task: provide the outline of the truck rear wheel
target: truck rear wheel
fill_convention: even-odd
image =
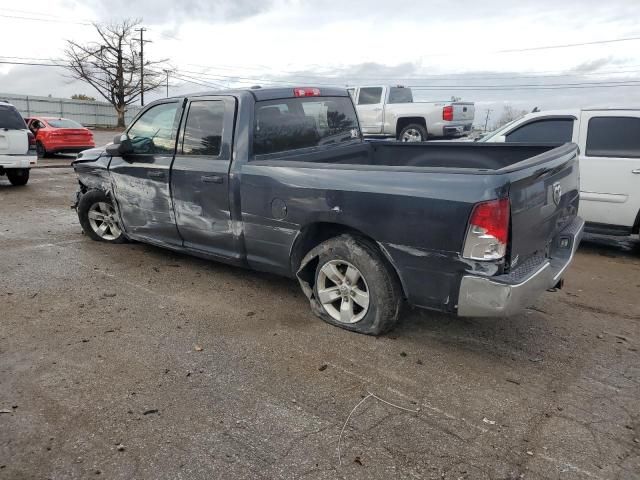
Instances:
[[[7,169],[6,172],[8,179],[12,185],[17,186],[22,186],[26,185],[29,179],[30,173],[30,169],[26,168],[21,169]]]
[[[372,335],[379,335],[392,329],[398,321],[402,303],[402,292],[395,273],[375,247],[365,240],[349,235],[343,235],[328,240],[321,245],[315,276],[314,288],[315,312],[320,318],[328,323],[355,332]]]
[[[399,135],[398,140],[402,142],[422,142],[427,140],[427,131],[425,127],[419,124],[409,124],[401,130]]]
[[[80,198],[77,209],[79,220],[83,230],[91,239],[111,243],[122,243],[126,240],[120,226],[118,216],[112,202],[103,191],[95,190],[91,190],[86,193]]]

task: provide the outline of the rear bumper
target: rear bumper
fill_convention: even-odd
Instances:
[[[468,124],[451,125],[443,127],[443,135],[446,137],[454,137],[461,136],[471,131],[472,123],[466,123]]]
[[[64,146],[54,146],[50,148],[47,148],[47,151],[51,153],[78,153],[82,151],[90,149],[95,148],[95,145],[76,146],[74,145],[66,145]]]
[[[31,168],[37,166],[37,155],[0,155],[0,170],[12,169],[16,169]]]
[[[460,287],[457,312],[459,316],[484,317],[505,317],[515,314],[533,304],[543,292],[557,285],[566,269],[570,264],[582,238],[584,227],[584,221],[578,217],[557,236],[552,258],[545,259],[531,271],[527,271],[522,279],[518,272],[496,277],[482,277],[470,275],[463,276]]]

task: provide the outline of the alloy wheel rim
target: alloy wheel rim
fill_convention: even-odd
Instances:
[[[101,238],[105,240],[115,240],[120,237],[122,232],[118,224],[115,210],[112,205],[106,202],[95,202],[90,208],[88,212],[89,223],[93,231]]]
[[[346,324],[353,324],[362,320],[369,310],[370,302],[370,296],[367,283],[361,272],[352,264],[343,260],[332,260],[325,263],[320,269],[317,280],[317,295],[322,308],[336,321]]]
[[[421,142],[422,140],[422,134],[416,129],[408,129],[403,133],[402,137],[402,141],[405,142]]]

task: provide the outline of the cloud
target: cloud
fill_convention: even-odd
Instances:
[[[592,61],[582,63],[574,67],[569,71],[572,73],[588,73],[596,71],[607,65],[614,63],[613,58],[611,56],[604,58],[596,59]]]
[[[101,22],[124,16],[131,18],[143,18],[145,22],[153,24],[174,23],[181,23],[187,20],[195,20],[214,24],[229,21],[235,21],[254,16],[269,10],[273,5],[273,0],[134,0],[88,0],[84,4],[95,10]]]

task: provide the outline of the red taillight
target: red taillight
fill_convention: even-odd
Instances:
[[[448,121],[453,121],[453,106],[445,106],[444,108],[443,106],[442,116],[443,120]]]
[[[510,203],[508,198],[478,203],[474,207],[469,222],[469,227],[465,241],[463,257],[479,260],[493,260],[501,258],[505,255],[509,236]]]
[[[302,88],[294,88],[293,92],[295,97],[299,97],[320,96],[321,94],[320,89],[316,88],[306,87]]]

